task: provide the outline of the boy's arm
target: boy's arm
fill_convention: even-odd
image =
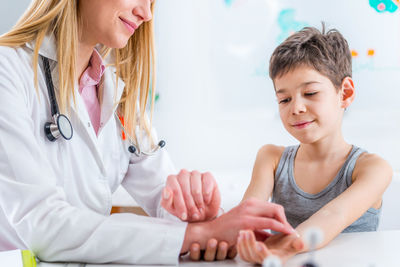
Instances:
[[[250,236],[247,245],[243,242],[239,242],[239,253],[243,257],[241,251],[246,251],[240,247],[253,248],[252,257],[247,261],[262,263],[262,259],[272,254],[279,256],[283,262],[295,255],[309,250],[306,244],[303,243],[301,237],[305,237],[305,232],[310,228],[319,228],[324,234],[322,241],[317,248],[321,248],[327,244],[347,227],[360,217],[371,207],[380,200],[385,190],[391,182],[392,174],[392,170],[389,164],[378,156],[371,154],[362,154],[358,160],[355,168],[353,172],[353,184],[341,194],[327,204],[296,228],[297,233],[301,236],[280,234],[275,235],[267,239],[264,244],[255,240],[252,233],[246,233]],[[255,247],[258,246],[257,252]]]
[[[296,230],[303,237],[305,231],[310,227],[317,227],[323,232],[324,238],[318,248],[324,246],[360,217],[370,208],[381,199],[384,192],[391,181],[393,172],[391,167],[385,160],[374,154],[365,154],[361,155],[356,164],[353,174],[353,183],[350,187],[337,197],[324,206],[307,220],[298,226]]]
[[[253,169],[252,178],[250,183],[246,191],[242,200],[243,201],[251,197],[267,201],[270,197],[272,193],[274,185],[274,174],[279,162],[281,156],[285,148],[277,146],[268,144],[261,147],[257,154],[257,157]]]

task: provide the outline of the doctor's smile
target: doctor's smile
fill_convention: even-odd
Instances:
[[[131,33],[132,35],[138,27],[135,23],[121,17],[120,18],[120,19],[125,26]]]

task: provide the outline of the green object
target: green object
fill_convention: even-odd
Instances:
[[[36,259],[34,253],[29,250],[22,250],[21,252],[22,256],[23,266],[26,267],[36,267],[37,265]]]

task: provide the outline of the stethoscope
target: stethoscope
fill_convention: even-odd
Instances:
[[[60,114],[53,83],[51,73],[49,61],[47,57],[42,57],[43,64],[45,73],[46,83],[47,88],[51,107],[51,115],[54,121],[50,122],[46,122],[44,126],[44,131],[46,136],[48,140],[52,142],[56,140],[61,136],[66,140],[70,140],[73,135],[73,128],[71,123],[67,116],[63,114]],[[125,134],[128,138],[129,145],[128,150],[130,153],[134,154],[138,157],[142,155],[150,156],[155,154],[158,150],[166,145],[166,143],[164,140],[160,140],[156,147],[147,152],[141,150],[140,145],[136,145],[134,141],[127,132],[124,127],[116,111],[115,116]]]

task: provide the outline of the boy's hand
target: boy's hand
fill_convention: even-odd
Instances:
[[[263,242],[261,241],[257,241],[255,237],[254,232],[250,230],[244,230],[240,232],[237,244],[237,249],[240,256],[243,260],[251,263],[255,263],[262,264],[265,258],[269,256],[274,255],[279,257],[284,264],[287,260],[291,257],[302,251],[304,248],[304,242],[295,234],[285,235],[287,234],[277,234],[270,237]]]
[[[168,176],[166,186],[163,190],[163,194],[161,204],[167,211],[184,221],[191,222],[196,222],[209,220],[216,217],[219,210],[221,199],[219,190],[216,182],[211,173],[201,173],[197,171],[187,172],[189,171],[182,169],[178,175],[172,175]]]

